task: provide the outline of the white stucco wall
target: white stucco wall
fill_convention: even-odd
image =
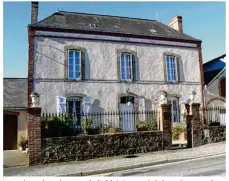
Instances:
[[[221,80],[221,78],[225,77],[226,79],[226,68],[224,71],[219,74],[221,75],[218,75],[212,82],[211,81],[207,87],[206,91],[204,93],[205,98],[206,106],[214,106],[225,107],[226,105],[225,98],[221,97],[220,98],[219,87],[219,80]]]
[[[126,92],[128,88],[133,93],[146,99],[152,100],[156,97],[159,90],[165,90],[171,95],[188,96],[189,92],[195,90],[197,93],[197,101],[201,102],[201,92],[200,77],[199,60],[197,48],[185,48],[153,45],[149,45],[124,43],[87,40],[49,38],[45,37],[35,37],[35,73],[34,75],[37,79],[37,75],[41,78],[62,79],[64,76],[64,62],[65,56],[64,47],[67,45],[75,45],[85,48],[87,52],[86,61],[86,70],[88,70],[86,74],[86,79],[99,79],[106,80],[106,82],[45,82],[39,81],[34,84],[34,90],[40,94],[40,103],[44,112],[56,112],[56,96],[64,96],[68,94],[74,94],[79,93],[91,96],[92,107],[94,106],[95,110],[106,109],[118,109],[118,95]],[[137,52],[137,56],[139,60],[139,67],[140,81],[137,83],[131,83],[127,84],[123,83],[117,83],[117,49],[127,49]],[[165,77],[164,76],[163,53],[167,52],[175,53],[181,56],[180,66],[180,79],[182,82],[178,84],[164,84]]]

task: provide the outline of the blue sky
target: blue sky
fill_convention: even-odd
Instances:
[[[157,11],[160,22],[167,24],[174,15],[179,15],[183,16],[183,29],[185,33],[190,35],[203,41],[202,45],[203,61],[205,62],[223,54],[226,53],[225,45],[226,41],[225,34],[226,30],[225,17],[225,11],[226,9],[225,2],[59,2],[59,10],[77,12],[81,12],[99,14],[124,16],[151,19],[155,19]],[[3,59],[4,77],[27,77],[28,72],[27,68],[28,62],[28,43],[27,26],[30,22],[31,12],[31,6],[30,2],[4,2],[3,5],[4,10],[3,15],[4,22],[3,23],[3,53],[4,51]],[[56,11],[56,2],[40,2],[39,7],[39,20],[40,20],[53,13]]]

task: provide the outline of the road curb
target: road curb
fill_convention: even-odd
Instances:
[[[114,168],[109,168],[101,170],[93,170],[87,171],[77,172],[73,174],[65,175],[59,175],[62,176],[86,176],[102,174],[110,173],[120,171],[132,169],[145,167],[158,165],[168,163],[172,163],[184,161],[189,160],[204,158],[213,156],[222,155],[226,153],[224,152],[220,153],[214,154],[203,156],[199,156],[190,158],[172,159],[166,159],[153,162],[144,163],[132,165],[122,166]]]
[[[172,163],[179,162],[187,160],[191,160],[200,158],[204,158],[214,156],[225,154],[225,152],[223,153],[219,153],[205,156],[188,158],[178,159],[173,159],[169,160],[167,159],[154,162],[143,163],[139,164],[133,165],[124,166],[110,169],[96,170],[91,171],[87,171],[76,174],[72,174],[72,175],[77,176],[89,176],[91,175],[102,174],[114,172],[126,170],[137,168],[152,166],[157,165],[168,163]]]

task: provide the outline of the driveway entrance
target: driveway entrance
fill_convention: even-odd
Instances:
[[[4,115],[4,122],[3,120],[4,128],[3,130],[4,134],[4,145],[3,149],[6,150],[13,150],[17,149],[17,137],[18,121],[18,116],[16,115]]]
[[[4,168],[11,167],[19,166],[23,166],[28,165],[29,161],[28,160],[28,155],[25,153],[20,152],[22,151],[16,150],[6,150],[8,151],[3,151],[4,160],[3,162]]]

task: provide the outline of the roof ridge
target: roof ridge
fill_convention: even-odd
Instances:
[[[225,57],[227,55],[225,54],[224,54],[220,56],[210,60],[209,61],[204,63],[204,65],[209,63],[215,60],[217,60]]]
[[[29,78],[21,77],[23,78],[13,77],[3,77],[3,79],[27,79]]]
[[[133,19],[140,20],[149,21],[158,22],[155,20],[148,19],[138,18],[131,17],[121,16],[110,15],[96,14],[90,13],[76,12],[63,11],[59,11],[59,13],[65,13],[74,14],[78,14],[93,15],[101,16],[110,17],[115,17],[120,18]]]

